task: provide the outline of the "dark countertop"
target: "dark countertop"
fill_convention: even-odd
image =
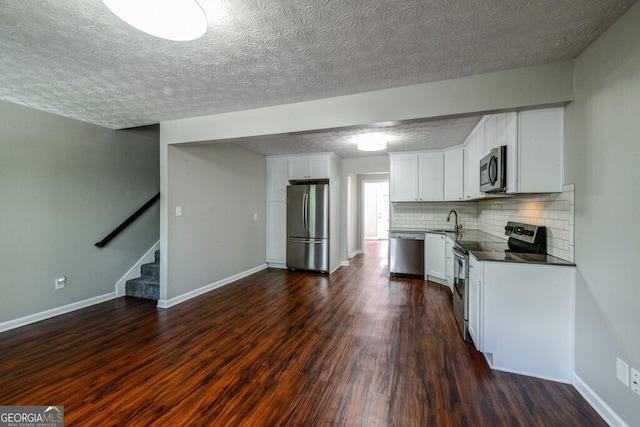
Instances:
[[[468,241],[491,242],[503,242],[506,244],[507,240],[475,229],[463,229],[457,234],[451,231],[447,231],[440,229],[424,229],[420,230],[412,229],[389,229],[388,233],[422,233],[445,234],[453,240],[456,241]]]
[[[536,264],[567,266],[576,266],[576,264],[553,256],[544,254],[520,253],[501,250],[493,251],[468,250],[479,261],[485,261],[506,262]],[[414,233],[429,233],[444,234],[455,241],[465,241],[489,243],[502,243],[506,246],[508,240],[474,229],[462,229],[460,233],[449,232],[439,229],[425,229],[421,230],[401,229],[391,229],[389,233],[395,232]]]
[[[550,255],[544,254],[522,253],[503,251],[468,251],[479,261],[487,261],[506,262],[519,263],[538,264],[564,266],[576,266],[576,264]]]

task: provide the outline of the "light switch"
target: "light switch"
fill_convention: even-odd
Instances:
[[[175,211],[175,215],[178,217],[182,216],[182,207],[180,206],[176,206]]]

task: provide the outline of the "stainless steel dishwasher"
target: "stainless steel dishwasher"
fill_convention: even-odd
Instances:
[[[425,237],[424,233],[400,232],[390,232],[389,237],[389,261],[390,275],[408,275],[424,277],[425,266],[424,265],[424,241]]]

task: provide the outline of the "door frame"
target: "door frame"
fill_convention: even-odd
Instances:
[[[364,208],[365,204],[365,185],[369,183],[385,183],[389,184],[389,179],[388,178],[384,179],[365,179],[361,180],[361,184],[359,201],[360,221],[360,234],[361,238],[360,244],[364,253],[365,246],[365,210]],[[388,210],[389,220],[391,209],[390,202],[389,203]]]

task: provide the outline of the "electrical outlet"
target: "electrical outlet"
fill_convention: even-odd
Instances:
[[[428,220],[428,214],[422,214],[422,220]]]
[[[621,358],[616,358],[616,371],[617,379],[622,382],[625,386],[629,387],[629,365],[625,362],[620,359]]]
[[[640,373],[637,369],[631,368],[631,388],[636,394],[640,395]]]

